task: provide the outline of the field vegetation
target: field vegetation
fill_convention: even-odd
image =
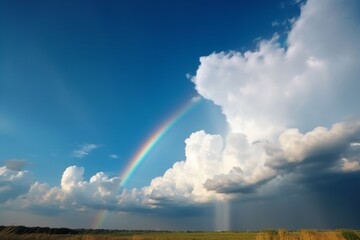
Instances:
[[[0,239],[7,240],[58,240],[62,239],[69,240],[178,240],[182,239],[187,240],[215,240],[219,239],[224,240],[305,240],[360,240],[360,231],[354,230],[333,230],[325,231],[311,230],[289,231],[283,229],[277,230],[251,231],[252,232],[247,231],[231,232],[233,231],[219,232],[185,231],[181,232],[175,231],[138,231],[116,230],[94,230],[78,229],[74,230],[65,228],[49,228],[33,227],[31,228],[19,226],[12,226],[8,227],[0,226]]]

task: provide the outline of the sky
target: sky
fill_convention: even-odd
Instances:
[[[182,1],[144,0],[126,1],[34,1],[0,0],[0,224],[80,228],[179,230],[253,230],[271,228],[301,229],[360,228],[360,107],[359,82],[360,70],[360,3],[355,0],[338,1],[332,0],[221,1],[209,0]]]

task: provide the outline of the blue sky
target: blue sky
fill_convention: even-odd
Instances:
[[[329,212],[339,202],[352,206],[347,198],[329,200],[328,208],[320,209],[311,204],[312,211],[317,216],[309,223],[307,215],[275,221],[266,218],[259,222],[254,221],[260,213],[261,206],[281,211],[282,200],[275,197],[289,194],[295,198],[284,205],[285,209],[301,203],[299,209],[310,209],[310,202],[320,204],[328,193],[329,186],[315,179],[335,179],[331,187],[346,195],[346,189],[359,187],[358,68],[359,4],[351,0],[348,4],[314,1],[0,1],[0,224],[48,225],[69,227],[95,227],[86,219],[96,218],[99,211],[109,211],[98,228],[152,228],[152,229],[243,229],[264,227],[360,227],[360,220],[353,212],[349,222],[325,221],[326,218],[341,218],[341,208]],[[200,96],[202,100],[173,126],[151,150],[124,188],[119,175],[142,144],[170,116],[185,103]],[[249,214],[254,209],[253,217],[216,216],[219,211]],[[71,221],[73,212],[79,212],[80,221]],[[122,221],[122,213],[128,216],[129,221]],[[303,200],[302,190],[310,197]],[[257,199],[249,206],[248,199]],[[276,219],[276,212],[268,213]],[[41,201],[36,196],[45,195]]]
[[[64,169],[71,163],[86,166],[88,177],[101,170],[115,175],[150,133],[174,111],[186,101],[197,95],[192,82],[186,78],[186,74],[193,74],[199,62],[199,57],[217,51],[255,47],[255,38],[272,36],[274,29],[271,23],[296,13],[296,8],[288,3],[291,13],[281,8],[281,2],[271,4],[264,2],[260,9],[258,3],[241,4],[230,1],[226,3],[195,1],[191,3],[156,1],[118,1],[103,3],[98,1],[54,2],[39,1],[28,3],[13,1],[3,1],[2,6],[1,32],[2,37],[1,114],[8,135],[2,138],[2,159],[25,159],[29,161],[39,180],[56,184]],[[180,136],[172,139],[176,155],[168,155],[155,174],[160,174],[174,162],[183,158],[183,147],[178,147],[192,131],[204,129],[214,133],[221,133],[224,129],[219,109],[204,103],[195,110],[178,127]],[[82,144],[97,144],[102,146],[84,161],[79,161],[70,157],[72,151]],[[115,161],[109,158],[108,154],[116,154],[120,158]],[[161,158],[164,153],[160,153],[153,158]]]

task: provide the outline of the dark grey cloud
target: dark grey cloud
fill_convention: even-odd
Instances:
[[[13,199],[23,194],[24,194],[29,190],[30,186],[30,185],[20,183],[16,182],[8,181],[0,181],[0,202],[4,202],[8,200]]]
[[[239,168],[233,168],[229,174],[217,175],[212,178],[207,180],[204,184],[205,188],[210,191],[215,191],[218,193],[231,194],[233,193],[246,194],[255,193],[256,189],[263,185],[276,176],[269,176],[265,178],[254,183],[250,183],[243,180],[243,171]]]
[[[27,161],[26,160],[16,159],[10,159],[12,160],[8,160],[4,161],[4,165],[10,170],[16,171],[20,171],[24,169],[23,168],[27,165]]]

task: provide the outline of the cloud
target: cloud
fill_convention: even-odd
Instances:
[[[109,157],[113,159],[119,159],[119,156],[116,154],[110,154]]]
[[[79,146],[79,149],[73,151],[71,155],[76,158],[80,158],[81,159],[85,157],[93,150],[100,147],[100,145],[94,144],[84,144]]]
[[[351,21],[348,16],[353,16],[352,20],[358,20],[354,10],[349,6],[333,1],[321,2],[309,1],[303,6],[299,19],[294,22],[293,27],[288,36],[286,47],[279,44],[277,34],[272,39],[260,41],[258,50],[253,51],[241,52],[216,53],[200,58],[200,65],[195,75],[192,79],[199,94],[220,106],[229,124],[229,136],[238,133],[243,134],[249,142],[264,141],[272,142],[271,146],[281,145],[271,149],[268,143],[267,154],[270,149],[277,150],[277,154],[286,155],[281,157],[286,163],[293,162],[300,162],[306,158],[315,161],[320,161],[319,152],[334,152],[339,156],[358,134],[358,122],[350,126],[343,123],[335,124],[329,132],[325,127],[316,127],[323,125],[328,125],[351,116],[358,117],[360,109],[356,106],[360,98],[353,89],[360,89],[358,78],[360,73],[357,65],[360,61],[359,41],[360,33],[357,21]],[[226,186],[230,182],[238,183],[240,189],[251,184],[242,178],[252,171],[260,171],[259,176],[253,184],[268,179],[269,171],[264,171],[268,165],[277,170],[274,166],[280,160],[274,158],[266,159],[266,165],[263,156],[257,159],[261,163],[255,168],[246,169],[242,167],[232,169],[228,175],[220,175],[211,180],[207,180],[206,186],[211,189],[223,182]],[[300,134],[298,129],[288,129],[289,126],[297,126],[302,129],[316,128],[304,135]],[[236,155],[241,162],[256,161],[252,157]],[[329,13],[334,11],[330,26],[326,18]],[[224,145],[233,145],[231,138],[228,138]],[[318,30],[324,25],[328,25],[324,32]],[[235,163],[234,168],[244,163]],[[356,166],[355,161],[352,166]]]
[[[152,206],[142,189],[124,189],[121,185],[121,181],[120,177],[111,177],[102,172],[98,172],[87,180],[84,179],[84,167],[70,166],[65,169],[62,175],[59,185],[51,187],[47,183],[35,182],[30,178],[31,174],[26,171],[21,172],[9,170],[5,167],[0,167],[0,200],[7,209],[20,209],[29,211],[43,215],[54,215],[69,211],[102,210],[104,209],[114,211],[134,212],[149,213],[158,206]]]
[[[260,41],[258,49],[254,51],[238,52],[227,52],[216,53],[200,58],[200,65],[195,75],[192,79],[199,94],[215,103],[221,107],[232,132],[238,132],[246,134],[250,141],[273,138],[289,126],[295,126],[306,129],[310,129],[323,124],[330,125],[336,122],[342,121],[344,117],[359,115],[359,109],[356,105],[360,98],[354,89],[359,89],[360,84],[357,78],[360,72],[357,66],[360,59],[360,52],[357,40],[360,36],[356,13],[350,6],[359,4],[350,1],[348,5],[334,1],[324,2],[309,1],[302,8],[301,15],[294,25],[287,38],[286,47],[279,44],[277,34],[272,39]],[[333,16],[330,23],[326,17],[330,12]],[[325,29],[321,26],[330,26]]]
[[[120,193],[122,188],[120,184],[121,180],[119,177],[110,177],[103,172],[99,172],[92,176],[89,181],[83,180],[84,168],[75,166],[69,166],[64,172],[62,176],[61,183],[61,190],[64,194],[66,201],[70,201],[72,206],[78,206],[78,208],[87,207],[98,209],[105,208],[115,208],[117,204]]]
[[[94,209],[120,209],[119,200],[123,191],[121,186],[119,177],[110,177],[102,172],[98,172],[87,181],[83,179],[84,172],[84,168],[75,166],[69,166],[63,173],[59,186],[51,187],[47,183],[34,182],[29,184],[29,187],[27,192],[19,198],[13,201],[9,206],[32,210],[41,213],[45,213],[49,211],[51,213],[58,213],[62,211],[66,211],[71,209],[82,210],[87,208]]]
[[[158,177],[152,180],[150,186],[144,188],[144,191],[148,198],[152,200],[153,204],[161,204],[161,202],[175,202],[178,204],[187,204],[192,203],[207,202],[212,199],[216,198],[215,194],[206,190],[203,186],[203,183],[212,176],[213,172],[220,171],[222,166],[221,160],[222,142],[221,136],[217,135],[211,135],[207,134],[203,131],[199,131],[192,134],[189,138],[185,140],[186,146],[186,161],[177,162],[160,177]]]
[[[350,146],[359,140],[359,109],[360,96],[357,92],[360,87],[359,77],[360,47],[357,39],[360,39],[359,17],[355,9],[359,10],[359,4],[353,0],[346,4],[335,1],[309,1],[301,7],[301,16],[292,22],[292,27],[284,44],[279,42],[278,33],[268,40],[260,40],[258,48],[253,51],[239,52],[234,51],[215,53],[200,58],[200,64],[195,75],[191,78],[199,95],[220,106],[228,124],[228,133],[225,139],[219,136],[198,132],[191,135],[186,141],[186,159],[173,165],[164,175],[153,180],[147,190],[148,197],[158,203],[162,201],[185,202],[204,202],[242,196],[246,194],[256,194],[268,186],[281,185],[282,179],[291,179],[295,182],[304,184],[317,176],[342,176],[347,173],[357,172],[359,153],[352,151]]]
[[[59,187],[50,187],[47,183],[33,182],[28,192],[27,192],[13,201],[8,203],[7,207],[17,209],[25,209],[38,214],[45,215],[55,215],[61,212],[67,211],[71,210],[71,206],[66,203],[64,194],[61,191]]]
[[[27,163],[27,161],[26,160],[14,159],[10,159],[12,160],[8,160],[4,161],[6,168],[10,170],[16,171],[20,171],[24,168]]]
[[[250,182],[244,177],[243,172],[239,167],[234,167],[228,174],[216,175],[211,179],[206,180],[204,186],[207,190],[211,191],[215,191],[218,193],[252,193],[260,186],[273,178],[275,176],[270,172],[268,175],[262,174],[262,180],[257,180],[253,182]]]
[[[70,166],[72,167],[68,167],[63,173],[61,181],[61,188],[66,192],[70,192],[76,187],[80,185],[82,185],[83,179],[84,170],[81,166],[81,168],[79,168],[75,166]]]
[[[359,171],[360,169],[360,165],[359,161],[352,161],[345,158],[343,158],[342,161],[343,161],[342,164],[342,170],[346,172],[348,172]]]
[[[274,168],[282,168],[286,165],[298,165],[311,163],[314,167],[314,160],[324,168],[324,164],[333,165],[335,161],[339,161],[345,157],[351,158],[358,154],[358,152],[351,152],[352,148],[357,148],[357,145],[352,145],[360,140],[360,121],[356,121],[354,122],[347,122],[334,124],[330,129],[322,127],[318,127],[311,131],[305,134],[301,134],[298,129],[288,129],[279,136],[279,147],[277,151],[267,152],[270,158],[267,160],[267,164]],[[320,161],[322,158],[326,158],[326,163]]]
[[[29,190],[31,184],[32,176],[28,171],[23,171],[13,170],[3,166],[4,167],[0,167],[0,202],[4,202],[11,199],[14,199],[19,196],[25,193]]]
[[[191,98],[191,102],[192,102],[194,103],[199,101],[203,98],[201,96],[197,95]]]

